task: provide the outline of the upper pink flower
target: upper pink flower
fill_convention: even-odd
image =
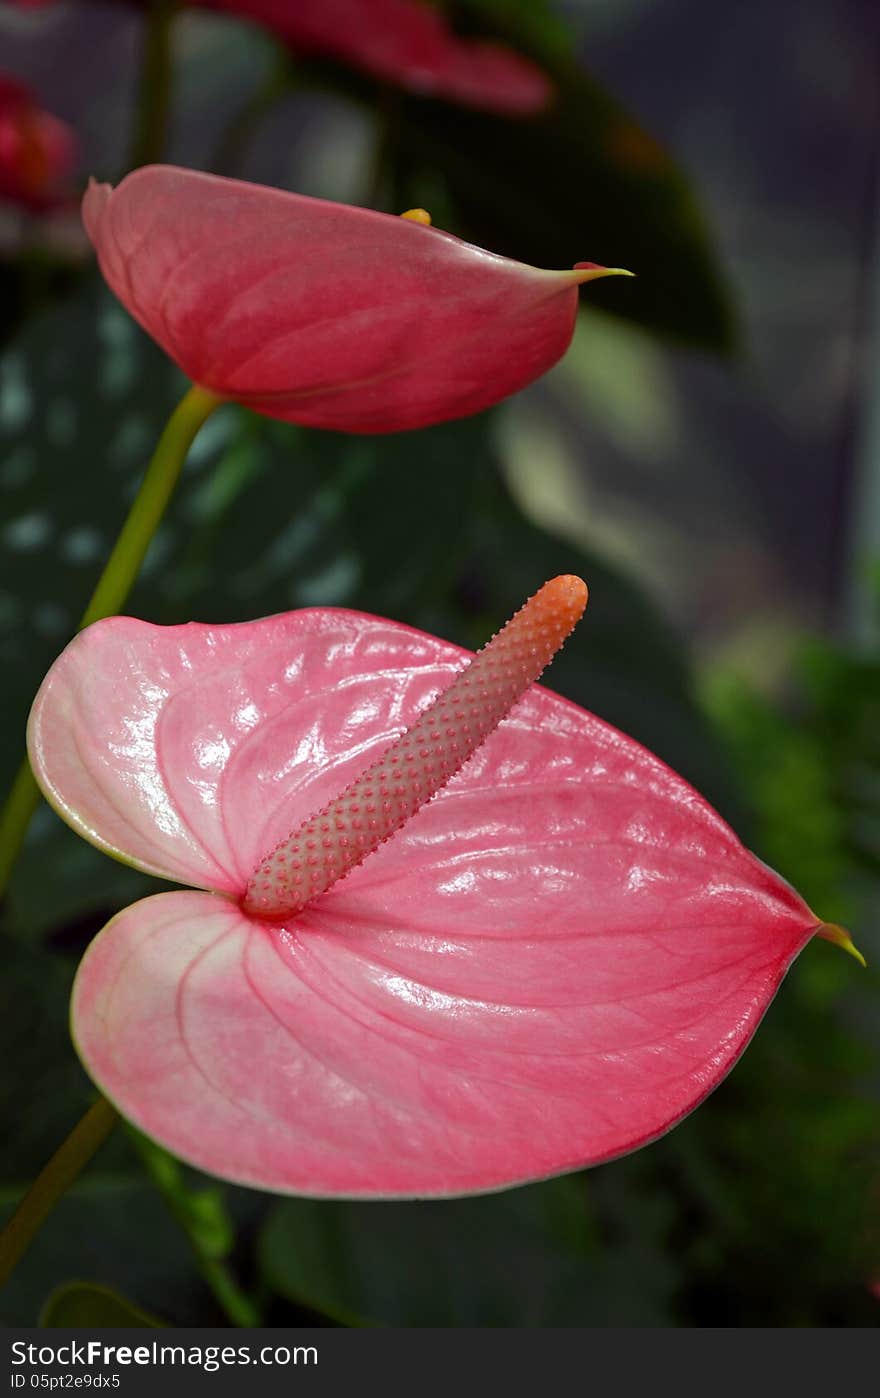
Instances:
[[[331,58],[416,94],[441,97],[469,106],[509,115],[528,115],[544,110],[553,96],[553,86],[547,75],[532,61],[499,43],[456,37],[442,14],[422,0],[188,0],[191,5],[245,17],[273,32],[297,53]],[[22,8],[39,8],[55,0],[16,0]]]
[[[249,17],[277,33],[295,52],[330,57],[415,93],[446,98],[467,105],[511,115],[527,115],[544,109],[553,95],[550,79],[534,63],[501,44],[456,37],[441,12],[420,0],[302,0],[292,5],[289,0],[195,0],[203,6]]]
[[[416,221],[187,170],[156,166],[136,170],[115,189],[92,182],[83,201],[83,218],[106,280],[126,307],[196,384],[266,415],[307,425],[356,432],[391,432],[475,413],[521,389],[557,361],[571,342],[580,283],[610,272],[586,263],[568,271],[547,272],[495,255]]]
[[[85,955],[72,998],[74,1039],[89,1073],[125,1115],[181,1157],[224,1178],[281,1192],[355,1196],[444,1195],[492,1189],[607,1159],[649,1141],[689,1112],[724,1076],[748,1042],[791,961],[815,931],[829,933],[788,885],[749,853],[715,812],[689,786],[637,743],[548,690],[530,684],[584,606],[584,585],[565,577],[547,585],[462,674],[467,652],[397,623],[344,610],[305,610],[241,625],[159,627],[123,617],[99,622],[76,638],[53,666],[35,702],[28,732],[33,770],[52,805],[87,839],[142,869],[207,891],[162,893],[124,910],[104,929]]]
[[[15,203],[34,213],[48,212],[70,202],[72,194],[68,181],[76,161],[77,145],[73,132],[68,126],[38,106],[33,96],[23,84],[9,76],[0,74],[0,200]]]

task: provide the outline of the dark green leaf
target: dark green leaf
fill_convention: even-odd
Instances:
[[[0,1074],[0,1138],[3,1142],[1,1187],[12,1191],[23,1190],[83,1114],[95,1092],[71,1049],[68,1027],[68,1003],[73,970],[68,962],[29,945],[10,942],[3,949],[2,1010],[0,1017],[0,1052],[6,1071]]]
[[[557,101],[543,116],[516,120],[413,97],[404,101],[399,128],[397,195],[414,204],[429,202],[439,179],[453,219],[449,230],[496,252],[542,267],[564,268],[584,259],[637,272],[638,281],[595,282],[585,290],[584,300],[632,320],[658,335],[729,354],[735,339],[730,297],[694,194],[666,150],[576,63],[555,57],[546,64],[558,87]]]
[[[161,427],[184,386],[179,374],[93,279],[77,295],[34,321],[4,356],[0,392],[0,657],[4,678],[4,723],[0,732],[0,785],[4,792],[23,754],[26,714],[43,674],[71,636],[127,510]],[[10,892],[10,920],[31,935],[98,908],[111,912],[151,887],[141,875],[107,860],[68,832],[45,808],[40,814]],[[154,577],[181,521],[158,538],[145,570]],[[198,452],[188,478],[198,476]]]
[[[91,1171],[57,1204],[4,1289],[0,1301],[0,1320],[7,1325],[34,1325],[49,1291],[63,1277],[88,1275],[100,1283],[131,1297],[134,1302],[182,1324],[217,1323],[217,1313],[199,1276],[186,1240],[153,1187],[130,1173],[111,1175]],[[0,1198],[0,1212],[3,1222],[17,1200],[6,1190]]]
[[[590,601],[584,618],[546,676],[547,684],[642,742],[696,786],[744,835],[744,814],[730,766],[696,703],[687,664],[679,640],[644,593],[596,555],[535,525],[523,515],[497,474],[483,472],[480,499],[470,517],[468,561],[460,576],[458,603],[469,602],[473,613],[468,634],[453,635],[464,644],[478,646],[547,578],[569,571],[582,576],[590,588]],[[439,634],[450,634],[451,619],[437,620]]]
[[[278,1206],[268,1220],[259,1243],[262,1266],[271,1285],[288,1298],[350,1325],[524,1327],[665,1323],[671,1274],[657,1253],[657,1236],[643,1236],[643,1293],[632,1305],[628,1272],[630,1258],[600,1248],[585,1176],[571,1176],[491,1196],[438,1202],[366,1203],[290,1200]]]

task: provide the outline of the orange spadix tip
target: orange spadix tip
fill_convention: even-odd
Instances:
[[[579,576],[565,574],[550,580],[535,595],[533,601],[538,602],[539,598],[544,605],[557,609],[573,616],[572,626],[583,613],[586,607],[589,595],[587,585]]]
[[[431,214],[426,210],[422,208],[413,208],[402,213],[399,217],[427,226],[431,226],[432,222]]]

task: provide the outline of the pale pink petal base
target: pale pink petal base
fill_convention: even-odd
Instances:
[[[716,1085],[742,1050],[808,931],[788,924],[782,937],[755,938],[754,929],[667,924],[622,934],[591,923],[577,933],[552,921],[567,900],[538,875],[545,889],[506,931],[495,924],[485,936],[468,922],[427,929],[409,918],[418,897],[404,898],[396,915],[362,906],[353,924],[350,899],[331,894],[290,928],[254,923],[224,899],[205,893],[161,894],[120,913],[91,946],[79,971],[73,998],[73,1035],[87,1071],[126,1117],[187,1162],[236,1182],[277,1192],[350,1197],[438,1196],[484,1191],[590,1164],[636,1147],[670,1127]],[[448,892],[449,870],[435,866],[428,882]],[[498,854],[479,873],[491,879]]]

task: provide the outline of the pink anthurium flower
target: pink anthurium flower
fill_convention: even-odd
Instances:
[[[527,116],[544,110],[553,97],[552,81],[534,62],[499,43],[457,37],[441,13],[423,0],[293,0],[188,0],[193,7],[220,11],[248,19],[276,34],[296,54],[326,57],[416,94],[444,98],[461,104],[510,116]],[[16,0],[21,8],[41,8],[55,0]]]
[[[0,73],[0,200],[15,204],[33,213],[46,213],[70,203],[72,191],[68,183],[76,159],[77,147],[73,132],[66,124],[40,108],[29,90],[15,78]]]
[[[80,834],[119,859],[201,890],[158,894],[129,907],[109,923],[86,953],[73,993],[72,1032],[87,1070],[124,1115],[183,1159],[224,1178],[273,1191],[357,1197],[440,1196],[495,1189],[607,1159],[649,1141],[676,1123],[721,1080],[748,1042],[791,961],[816,931],[837,940],[787,884],[746,851],[723,821],[686,783],[636,743],[571,703],[532,683],[582,612],[587,591],[577,578],[548,583],[475,659],[450,644],[393,622],[341,609],[302,610],[246,624],[161,627],[117,616],[80,633],[52,667],[34,704],[29,727],[30,758],[47,799]]]
[[[528,115],[546,108],[554,90],[548,77],[533,62],[501,44],[456,37],[442,13],[422,0],[302,0],[293,6],[288,0],[195,0],[203,6],[248,17],[277,33],[296,53],[329,57],[420,95],[442,97],[466,105],[509,115]]]
[[[571,341],[581,283],[618,271],[584,263],[569,271],[543,271],[494,255],[409,217],[402,218],[173,167],[145,167],[126,177],[116,189],[92,182],[85,196],[82,215],[107,282],[126,307],[196,384],[220,397],[238,401],[263,414],[301,424],[353,432],[386,432],[419,427],[480,411],[524,387],[559,359]]]

